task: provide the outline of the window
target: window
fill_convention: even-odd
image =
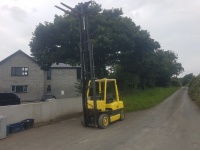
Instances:
[[[47,90],[46,88],[47,92],[51,92],[51,85],[47,85]]]
[[[50,68],[47,72],[47,80],[51,80],[51,70]]]
[[[24,93],[28,92],[28,86],[26,85],[12,85],[12,92],[17,93]]]
[[[27,67],[12,67],[11,70],[11,75],[14,76],[28,76],[28,74],[29,68]]]

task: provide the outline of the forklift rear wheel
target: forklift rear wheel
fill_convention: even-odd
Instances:
[[[125,115],[124,110],[121,110],[120,113],[120,121],[123,121],[125,119]]]
[[[98,123],[100,128],[104,129],[108,127],[109,125],[110,120],[108,114],[102,114],[99,116]]]

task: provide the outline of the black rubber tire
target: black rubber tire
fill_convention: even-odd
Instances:
[[[125,114],[123,108],[120,112],[120,121],[123,121],[125,118]]]
[[[109,118],[108,114],[101,114],[98,119],[98,123],[99,127],[100,128],[104,129],[108,127],[110,122],[110,118]]]

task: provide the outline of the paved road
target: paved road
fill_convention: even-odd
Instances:
[[[80,118],[78,117],[43,126],[33,128],[23,132],[9,135],[9,137],[0,141],[0,149],[3,150],[81,150],[85,150],[89,149],[94,150],[200,150],[200,110],[188,97],[187,92],[187,88],[182,88],[160,104],[148,110],[135,112],[127,114],[126,120],[114,123],[106,129],[86,128],[82,127],[80,123]]]

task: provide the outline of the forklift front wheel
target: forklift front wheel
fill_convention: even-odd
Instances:
[[[104,129],[108,127],[109,125],[110,120],[108,114],[102,114],[99,116],[98,123],[100,128]]]

